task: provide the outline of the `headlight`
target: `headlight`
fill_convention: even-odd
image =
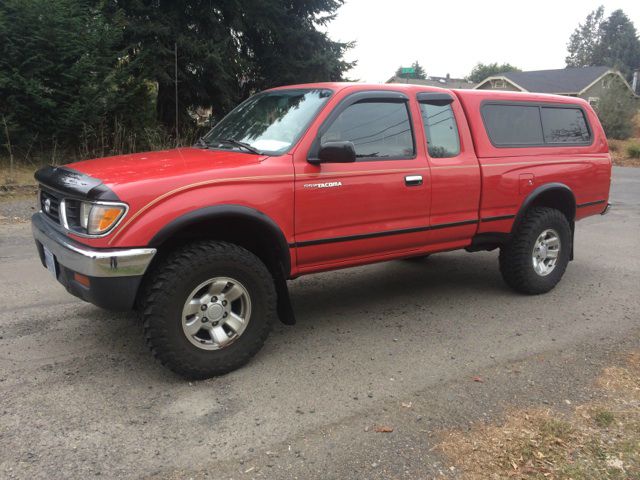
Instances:
[[[100,204],[88,202],[82,202],[80,206],[80,213],[79,217],[80,225],[83,229],[86,229],[86,233],[90,235],[101,235],[113,228],[122,217],[126,211],[126,206],[117,204]]]

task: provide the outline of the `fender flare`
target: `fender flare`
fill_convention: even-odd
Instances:
[[[277,258],[281,261],[285,274],[289,275],[291,268],[291,263],[289,245],[284,234],[276,222],[262,212],[253,208],[240,205],[225,204],[200,208],[189,212],[174,219],[160,229],[152,238],[149,243],[150,246],[157,247],[173,236],[191,225],[204,221],[218,220],[232,218],[239,218],[247,220],[269,231],[276,243]]]
[[[573,191],[565,184],[557,182],[553,182],[542,185],[534,189],[525,199],[522,203],[515,217],[512,228],[513,233],[529,208],[541,195],[551,191],[559,191],[566,195],[567,193],[572,200],[570,206],[570,217],[569,219],[570,223],[574,223],[576,212],[576,200]]]

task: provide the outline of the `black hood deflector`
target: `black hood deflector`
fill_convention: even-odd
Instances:
[[[39,169],[35,174],[35,179],[44,186],[74,197],[91,200],[120,201],[116,194],[99,180],[76,170],[62,166],[60,167],[49,166]]]

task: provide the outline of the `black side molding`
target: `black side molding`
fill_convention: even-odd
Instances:
[[[323,238],[298,242],[290,246],[303,247],[333,243],[366,239],[397,235],[414,233],[433,230],[456,227],[479,223],[476,219],[449,223],[422,226],[403,229],[381,231],[364,234],[358,234],[339,237]]]
[[[600,204],[604,204],[606,201],[607,200],[597,200],[599,201],[594,201],[583,203],[577,205],[577,208],[582,208]]]
[[[47,166],[38,170],[34,176],[37,181],[47,187],[67,195],[81,199],[111,201],[120,201],[116,194],[99,180],[71,168],[63,166]]]
[[[513,215],[508,215],[489,217],[485,217],[481,219],[481,222],[488,222],[506,220],[515,218],[516,215],[511,214]]]

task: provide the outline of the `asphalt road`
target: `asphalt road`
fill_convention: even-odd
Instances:
[[[27,224],[0,225],[0,478],[141,478],[427,478],[458,475],[432,448],[442,428],[469,426],[469,421],[497,419],[506,407],[537,405],[561,405],[593,396],[589,386],[600,368],[621,352],[640,347],[640,169],[615,168],[611,211],[607,216],[588,218],[577,225],[576,255],[559,286],[546,296],[528,297],[513,293],[504,286],[497,268],[497,252],[439,254],[421,262],[398,261],[301,278],[290,284],[299,323],[293,327],[278,325],[262,351],[247,367],[223,377],[200,382],[185,382],[156,363],[147,350],[135,316],[109,313],[70,297],[40,266]],[[375,426],[392,426],[392,433],[375,433]]]

